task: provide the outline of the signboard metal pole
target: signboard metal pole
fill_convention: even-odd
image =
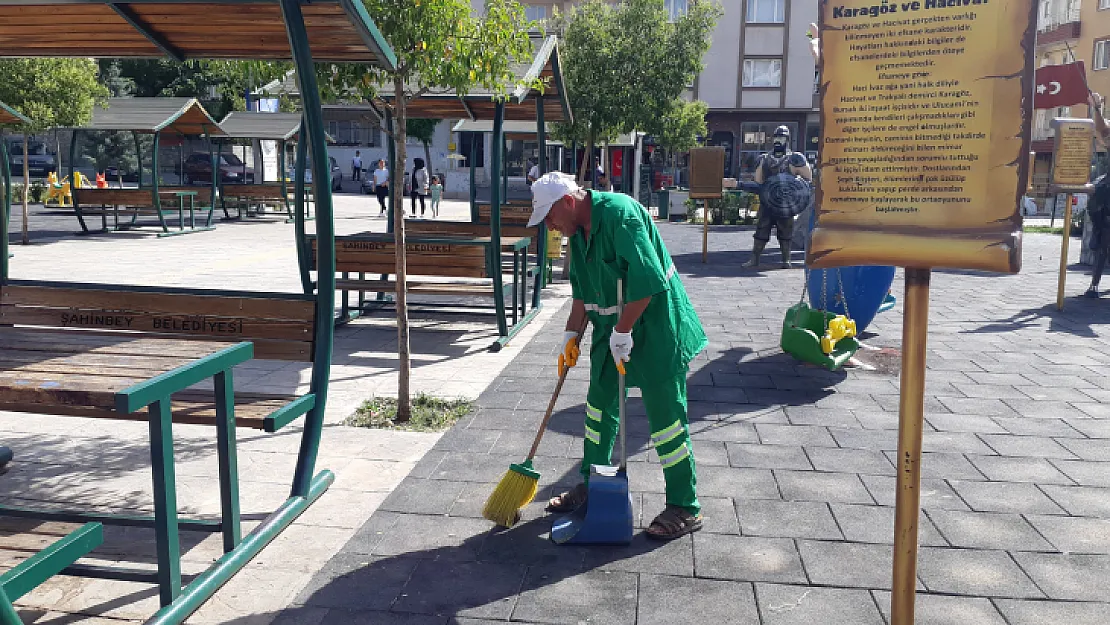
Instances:
[[[891,625],[913,625],[915,616],[916,572],[920,507],[920,473],[922,449],[929,297],[931,270],[926,268],[907,268],[905,278],[906,292],[902,348],[903,352],[899,417],[899,431],[891,609]]]
[[[1065,194],[1065,206],[1059,276],[1058,281],[1057,304],[1057,309],[1061,312],[1064,308],[1064,302],[1068,260],[1070,236],[1072,216],[1072,193]]]
[[[703,264],[708,264],[708,237],[709,231],[710,209],[709,200],[703,200],[704,204],[703,217],[703,249],[702,260]]]

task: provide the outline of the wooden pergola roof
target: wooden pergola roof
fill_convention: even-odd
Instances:
[[[292,140],[299,134],[302,121],[302,116],[298,113],[233,112],[226,116],[219,124],[228,137],[235,139],[254,139],[284,141]]]
[[[199,2],[178,0],[0,0],[0,57],[168,57],[180,61],[191,59],[259,59],[288,60],[292,58],[280,6],[276,0],[208,0]],[[397,63],[393,52],[365,10],[361,0],[300,0],[314,60],[318,62],[351,62],[370,63],[392,68]]]
[[[545,120],[555,122],[572,120],[572,115],[562,74],[557,37],[550,35],[539,42],[534,60],[531,64],[518,64],[514,69],[516,88],[511,91],[505,105],[505,120],[535,121],[537,117],[535,103],[532,98],[543,97]],[[413,100],[407,107],[408,114],[411,118],[493,120],[496,105],[493,92],[477,90],[461,95],[455,92],[427,93]],[[389,106],[394,98],[390,89],[383,88],[375,102],[379,106]],[[538,77],[545,81],[545,88],[538,90],[526,86]]]
[[[83,130],[100,131],[130,131],[146,133],[169,132],[186,135],[222,136],[226,133],[195,98],[110,98],[106,107],[94,107],[91,120]]]
[[[4,103],[0,102],[0,125],[13,125],[26,124],[31,122],[27,118]]]
[[[536,122],[506,121],[503,125],[503,132],[506,139],[511,140],[535,141],[537,137]],[[473,121],[464,119],[457,122],[452,128],[453,133],[466,132],[491,133],[493,129],[493,123],[489,120],[479,120]],[[637,133],[626,133],[618,136],[615,140],[608,142],[609,147],[634,147]],[[550,146],[564,145],[562,142],[548,138],[547,143]],[[545,129],[549,138],[551,134],[550,125],[545,123]],[[597,147],[602,147],[600,141]]]

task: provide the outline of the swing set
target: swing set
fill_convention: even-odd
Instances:
[[[821,304],[818,310],[806,303],[810,270],[807,266],[799,302],[786,311],[779,347],[799,360],[823,367],[831,371],[839,370],[859,350],[859,343],[856,337],[856,324],[851,318],[840,269],[835,269],[838,283],[838,297],[845,310],[845,315],[838,315],[829,311],[826,286],[829,270],[822,270]]]

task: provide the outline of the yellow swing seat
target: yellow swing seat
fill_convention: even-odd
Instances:
[[[831,353],[826,354],[822,347],[822,339],[829,324],[838,316],[834,313],[815,310],[803,301],[788,309],[785,315],[780,343],[782,350],[799,360],[820,366],[832,371],[840,369],[859,349],[859,343],[854,336],[846,336],[836,341]]]

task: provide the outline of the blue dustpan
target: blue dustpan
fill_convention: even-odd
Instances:
[[[552,526],[551,539],[558,544],[608,544],[625,545],[631,543],[633,534],[633,515],[627,468],[625,421],[625,378],[623,365],[618,363],[619,379],[618,383],[620,460],[620,466],[596,465],[591,466],[587,502],[572,513],[555,519]],[[618,308],[623,311],[623,281],[618,281]]]

